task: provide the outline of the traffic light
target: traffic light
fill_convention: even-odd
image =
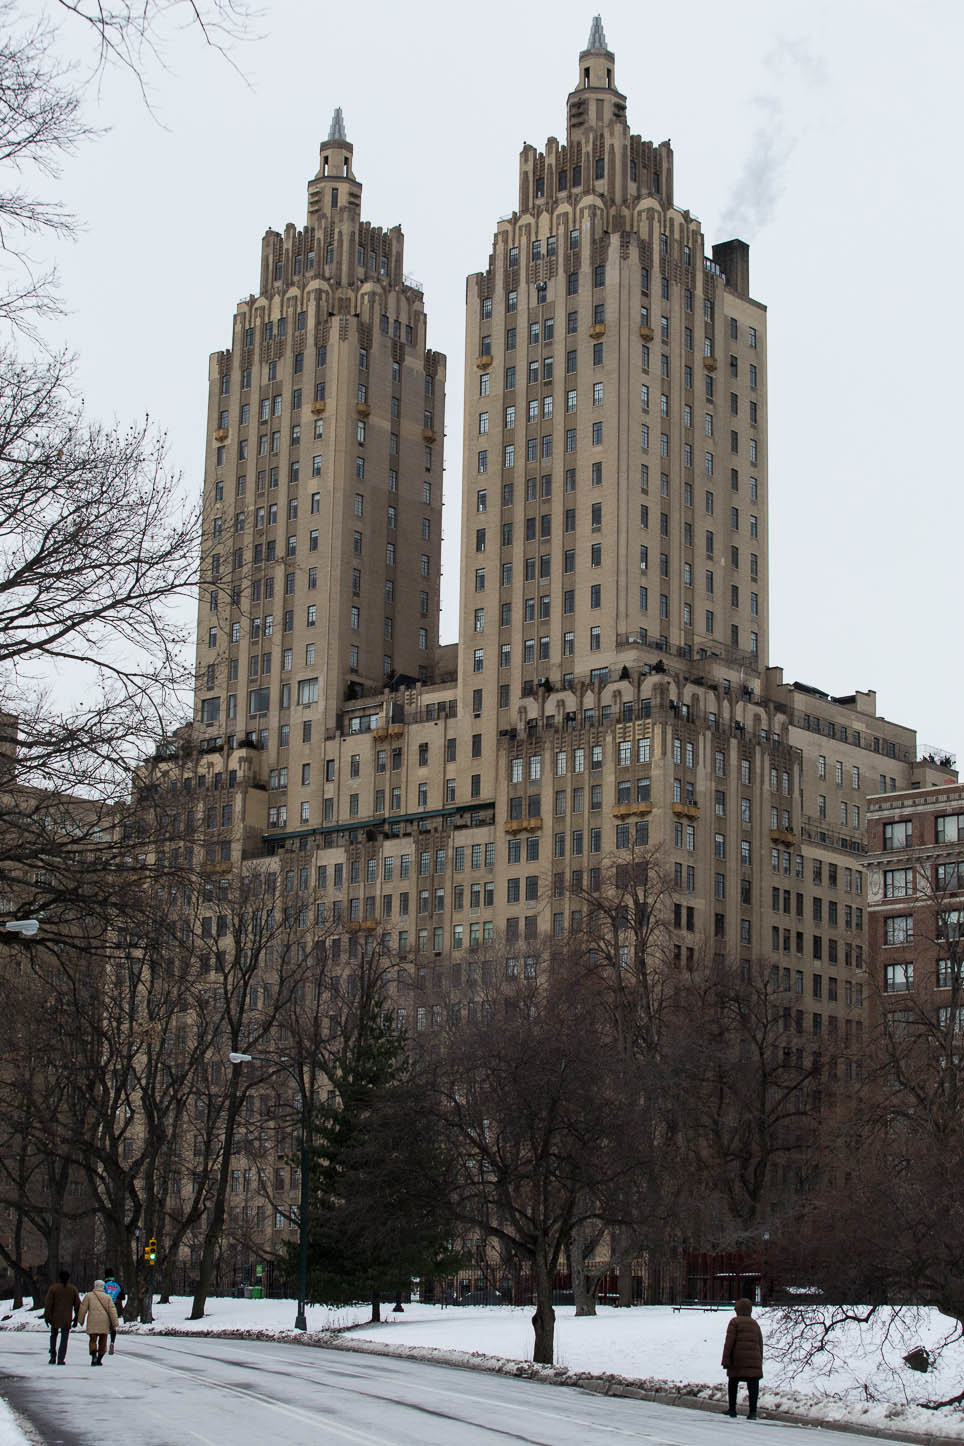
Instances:
[[[151,1237],[144,1249],[144,1258],[147,1263],[152,1266],[156,1264],[157,1254],[157,1243],[155,1238]]]

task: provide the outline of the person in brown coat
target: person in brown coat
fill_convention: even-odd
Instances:
[[[748,1393],[748,1419],[756,1420],[759,1384],[763,1371],[763,1341],[761,1329],[756,1321],[751,1318],[752,1304],[747,1298],[735,1301],[735,1315],[728,1323],[722,1358],[722,1365],[728,1372],[728,1416],[735,1417],[739,1381],[746,1381]]]
[[[49,1364],[65,1365],[65,1361],[71,1325],[77,1326],[81,1301],[77,1288],[69,1283],[69,1272],[61,1270],[58,1282],[51,1284],[46,1294],[44,1306],[44,1319],[50,1328]]]
[[[103,1279],[95,1280],[93,1289],[86,1294],[81,1303],[79,1317],[81,1323],[85,1323],[88,1335],[91,1360],[91,1366],[102,1365],[108,1342],[108,1333],[118,1328],[118,1317],[112,1298],[105,1292]]]

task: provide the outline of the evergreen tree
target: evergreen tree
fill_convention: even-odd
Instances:
[[[451,1274],[458,1266],[450,1207],[446,1158],[435,1123],[420,1105],[418,1080],[408,1066],[404,1037],[386,1023],[376,1000],[337,1060],[331,1082],[337,1103],[320,1107],[314,1126],[310,1191],[308,1299],[340,1304],[366,1298],[372,1302],[372,1319],[378,1321],[383,1299],[398,1298],[412,1277]]]

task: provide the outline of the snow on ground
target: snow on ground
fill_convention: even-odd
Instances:
[[[0,1397],[0,1446],[29,1446],[28,1438],[24,1435],[19,1426],[13,1412],[2,1397]]]
[[[881,1325],[849,1326],[837,1337],[833,1352],[802,1368],[780,1357],[778,1312],[757,1312],[768,1345],[761,1406],[831,1423],[916,1431],[964,1441],[964,1413],[958,1407],[932,1412],[914,1403],[954,1396],[964,1387],[964,1344],[958,1338],[944,1345],[937,1365],[926,1374],[911,1372],[901,1357],[918,1344],[932,1349],[957,1333],[952,1322],[935,1311],[907,1310],[903,1310],[885,1337]],[[533,1368],[534,1373],[557,1379],[567,1373],[617,1377],[650,1391],[720,1398],[725,1395],[724,1374],[719,1363],[728,1312],[673,1311],[671,1307],[639,1307],[627,1310],[601,1306],[596,1317],[576,1319],[572,1307],[557,1308],[555,1368]],[[309,1334],[338,1333],[341,1344],[402,1354],[408,1350],[490,1369],[516,1370],[532,1357],[531,1310],[512,1307],[440,1307],[412,1303],[397,1317],[385,1306],[386,1322],[368,1325],[368,1307],[308,1307]],[[293,1336],[295,1302],[211,1297],[203,1320],[189,1321],[190,1300],[182,1297],[155,1309],[155,1326],[125,1325],[123,1331],[233,1333],[266,1336]],[[0,1329],[44,1329],[38,1314],[23,1310],[1,1316]],[[7,1444],[0,1418],[0,1446]]]

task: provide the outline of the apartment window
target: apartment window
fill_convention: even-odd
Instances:
[[[937,816],[935,823],[936,842],[941,843],[964,842],[964,814]],[[911,824],[904,825],[885,825],[885,848],[892,847],[896,848],[909,846],[911,841],[910,836]],[[906,842],[900,842],[888,843],[888,828],[895,829],[903,827],[907,830]]]
[[[940,912],[937,919],[936,937],[941,940],[960,940],[964,935],[964,910],[957,909]],[[861,915],[862,910],[855,910],[856,915]]]
[[[914,942],[913,915],[893,915],[885,918],[884,923],[884,944],[889,945],[904,945]]]
[[[884,898],[901,898],[911,896],[914,891],[914,871],[910,869],[884,870]]]
[[[885,823],[883,834],[883,847],[885,851],[902,850],[911,846],[912,842],[912,825],[911,821]],[[945,841],[941,835],[941,824],[951,823],[952,819],[937,819],[937,842]],[[957,824],[957,817],[952,821]]]
[[[937,965],[936,987],[941,988],[950,988],[961,983],[962,965],[960,961],[956,961],[949,959],[939,959]]]
[[[912,961],[907,963],[890,964],[885,966],[884,977],[884,988],[886,993],[896,993],[907,992],[913,989],[914,979],[914,966]]]

